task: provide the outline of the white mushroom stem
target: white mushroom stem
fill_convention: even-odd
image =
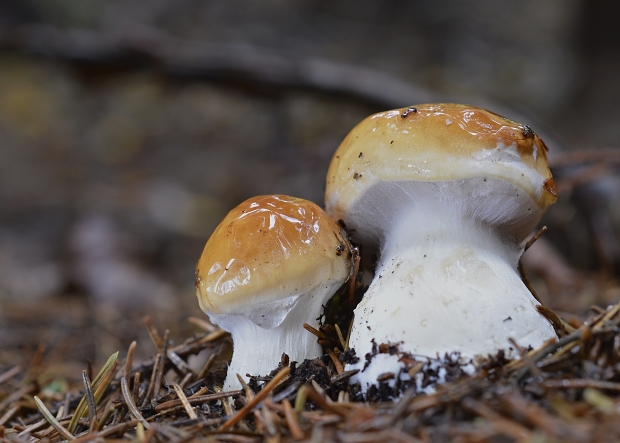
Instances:
[[[503,348],[511,358],[518,355],[509,338],[524,348],[535,347],[556,336],[552,326],[535,308],[537,303],[516,272],[522,248],[509,237],[502,236],[497,228],[491,229],[485,221],[487,215],[467,212],[472,200],[479,197],[468,192],[468,181],[461,181],[448,192],[454,192],[460,185],[461,191],[449,199],[441,189],[432,199],[418,193],[406,210],[395,212],[386,230],[374,279],[356,311],[349,345],[355,349],[360,361],[355,367],[364,367],[366,353],[371,351],[373,338],[376,344],[404,342],[403,351],[431,358],[441,357],[447,353],[460,352],[463,361],[490,354]],[[521,209],[521,195],[502,195],[504,208],[493,207],[499,215]],[[395,356],[379,368],[368,368],[365,373],[398,372],[400,366]],[[361,372],[355,378],[365,386],[376,382],[376,378]]]
[[[225,315],[209,314],[211,321],[231,333],[234,347],[233,357],[228,369],[227,377],[223,389],[228,390],[240,389],[241,385],[238,380],[236,374],[240,374],[247,383],[248,379],[247,374],[264,376],[277,367],[284,352],[289,356],[290,361],[302,362],[306,359],[311,359],[323,354],[321,347],[317,342],[317,338],[303,327],[304,322],[318,329],[319,325],[317,319],[323,312],[322,306],[336,291],[343,282],[331,280],[298,297],[297,302],[279,325],[270,329],[259,326],[245,316],[241,315]]]

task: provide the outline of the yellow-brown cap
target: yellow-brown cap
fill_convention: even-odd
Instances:
[[[543,213],[557,198],[554,183],[548,167],[546,147],[542,140],[527,126],[512,121],[488,111],[472,106],[457,104],[424,104],[379,113],[366,118],[349,133],[336,152],[329,167],[326,183],[326,210],[332,217],[346,219],[347,211],[367,189],[380,182],[401,181],[448,181],[479,177],[497,179],[511,183],[524,190]]]
[[[346,282],[351,270],[350,246],[339,227],[318,205],[303,199],[281,195],[268,195],[251,198],[230,211],[209,239],[198,262],[196,272],[197,297],[204,312],[215,314],[236,314],[248,316],[255,324],[269,328],[277,326],[282,320],[280,311],[288,312],[298,297],[323,284],[333,285],[334,281]],[[278,312],[272,319],[271,312]]]

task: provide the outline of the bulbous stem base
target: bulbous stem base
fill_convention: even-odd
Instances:
[[[556,335],[550,323],[534,308],[538,304],[520,278],[516,268],[522,249],[511,240],[501,238],[487,227],[470,221],[448,217],[433,218],[433,214],[415,212],[400,221],[385,240],[375,276],[363,300],[357,307],[349,345],[355,349],[360,361],[355,367],[364,368],[365,354],[371,352],[373,338],[377,345],[382,343],[399,344],[399,350],[424,357],[435,358],[458,352],[462,361],[483,357],[503,349],[510,358],[520,355],[511,340],[523,348],[539,346]],[[369,374],[399,371],[400,365],[392,358],[390,365],[395,367],[368,368],[356,376],[353,381],[361,381],[364,388],[375,382]]]

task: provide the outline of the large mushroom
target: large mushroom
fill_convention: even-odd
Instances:
[[[265,375],[277,366],[283,353],[287,353],[291,360],[300,361],[322,355],[315,337],[302,327],[305,322],[318,328],[318,319],[322,313],[322,306],[348,278],[351,272],[351,247],[338,225],[328,217],[322,209],[310,201],[281,195],[269,195],[249,199],[230,211],[209,239],[197,264],[196,277],[197,296],[201,307],[211,321],[232,334],[233,354],[224,389],[236,389],[241,386],[235,374]]]
[[[334,219],[342,219],[361,245],[379,245],[380,254],[373,281],[357,308],[349,343],[361,357],[372,351],[372,342],[398,344],[401,351],[430,358],[459,353],[463,362],[504,350],[510,358],[518,355],[512,342],[524,348],[539,346],[556,335],[550,323],[536,309],[537,303],[516,272],[523,249],[521,244],[532,231],[546,210],[557,198],[544,143],[530,128],[476,107],[456,104],[429,104],[384,112],[368,117],[349,133],[334,155],[327,175],[326,210]],[[375,366],[361,361],[358,366],[365,369],[356,378],[364,389],[376,381],[376,374],[383,372],[399,372],[398,357],[382,355]]]

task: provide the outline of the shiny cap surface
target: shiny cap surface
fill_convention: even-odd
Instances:
[[[346,219],[347,210],[368,189],[377,183],[388,181],[445,181],[465,179],[475,177],[486,177],[509,182],[523,189],[543,212],[558,198],[547,160],[547,149],[543,141],[526,125],[520,124],[480,108],[458,104],[424,104],[379,113],[366,118],[349,133],[334,155],[328,171],[326,183],[326,208],[332,217]]]
[[[278,310],[280,303],[285,308],[297,298],[317,286],[337,279],[344,283],[350,272],[350,247],[340,228],[318,205],[303,199],[281,195],[269,195],[251,198],[230,211],[209,239],[197,264],[196,277],[197,295],[202,309],[207,313],[249,315],[255,323],[271,325],[275,322],[268,319],[262,320],[257,313]]]

